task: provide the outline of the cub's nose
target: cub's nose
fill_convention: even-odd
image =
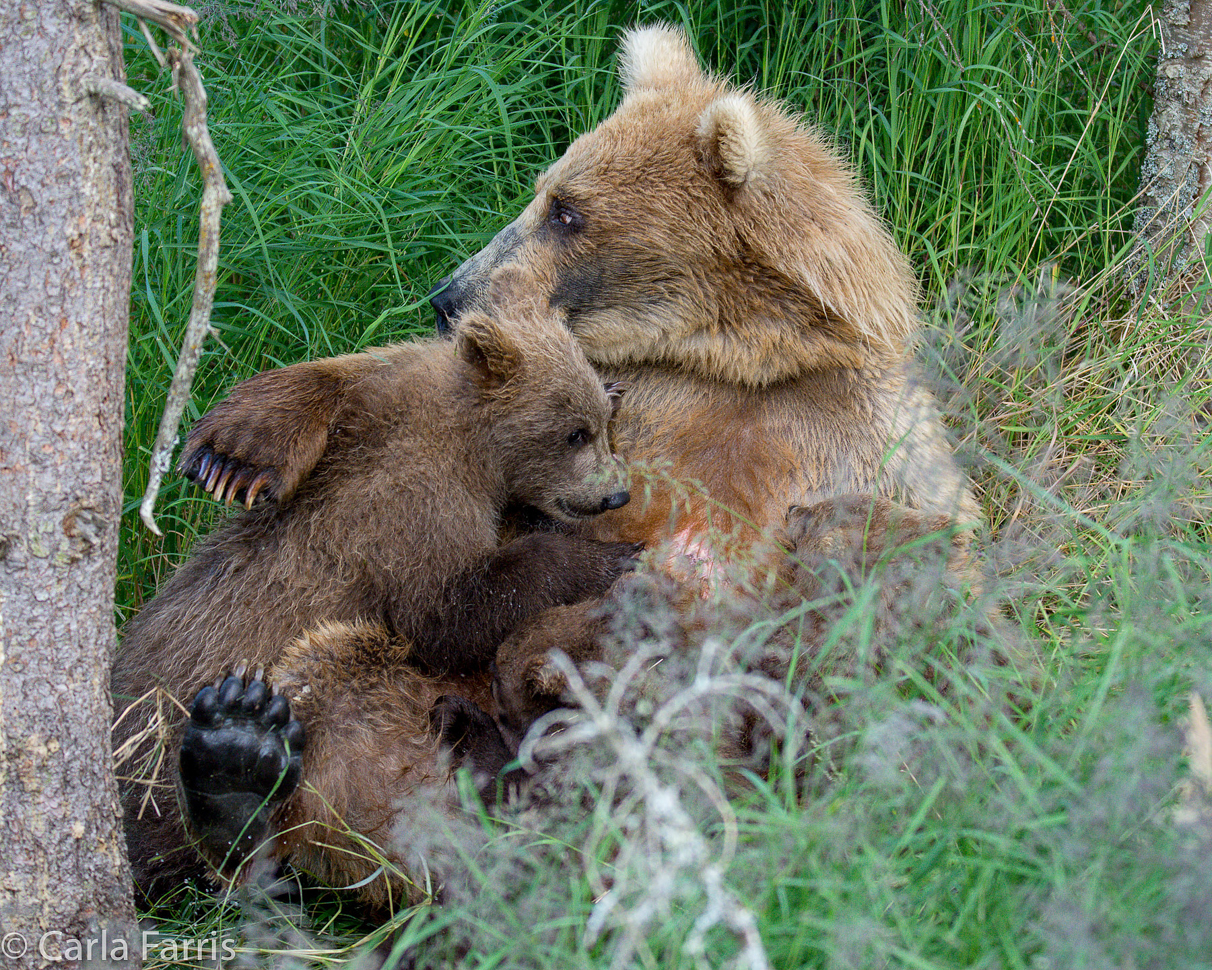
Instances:
[[[439,334],[444,335],[449,334],[452,328],[452,322],[458,313],[458,304],[451,285],[452,277],[448,276],[438,281],[427,295],[430,302],[436,312],[436,328]]]
[[[611,495],[604,499],[601,504],[601,511],[603,512],[619,508],[627,504],[630,500],[630,496],[628,490],[622,490]]]

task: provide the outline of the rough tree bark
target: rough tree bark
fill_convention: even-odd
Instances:
[[[121,437],[132,243],[131,187],[125,107],[87,92],[124,77],[117,12],[92,0],[1,0],[0,5],[0,938],[0,964],[20,967],[139,964],[139,949],[109,742],[109,667],[115,645],[113,598],[121,491]]]
[[[1212,182],[1212,0],[1164,0],[1159,17],[1161,40],[1153,113],[1149,123],[1145,155],[1140,178],[1142,194],[1136,218],[1137,250],[1129,268],[1129,284],[1137,294],[1192,282],[1192,270],[1203,271],[1202,260],[1212,220],[1212,206],[1208,205],[1207,194]]]

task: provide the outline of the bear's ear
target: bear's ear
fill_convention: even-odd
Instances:
[[[661,24],[631,29],[623,37],[619,63],[619,68],[625,96],[640,89],[656,89],[685,85],[696,79],[701,79],[703,75],[685,33],[680,29]]]
[[[752,98],[748,94],[736,92],[728,94],[713,101],[700,116],[697,133],[701,155],[716,176],[734,189],[761,182],[773,167],[772,152],[765,127]]]
[[[518,347],[494,320],[482,314],[471,314],[460,323],[456,337],[458,355],[472,370],[481,389],[488,392],[498,391],[515,379],[522,371],[523,355]]]
[[[604,389],[607,395],[611,408],[611,416],[612,420],[616,416],[621,405],[622,398],[625,392],[629,389],[630,385],[627,382],[619,381],[604,383]]]

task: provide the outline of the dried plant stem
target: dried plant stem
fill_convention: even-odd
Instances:
[[[191,314],[176,368],[166,401],[150,463],[148,484],[140,506],[141,521],[156,535],[163,535],[153,517],[154,504],[164,475],[170,466],[182,412],[188,400],[202,345],[210,329],[210,314],[213,305],[220,235],[221,210],[232,198],[223,176],[221,165],[207,127],[207,95],[192,59],[193,46],[186,35],[198,21],[198,15],[188,8],[158,0],[106,0],[114,5],[137,16],[150,42],[144,21],[149,19],[162,27],[179,46],[163,56],[152,42],[152,48],[158,60],[171,66],[174,90],[180,92],[184,105],[183,134],[194,153],[203,177],[203,188],[199,224],[198,258]]]
[[[162,535],[152,515],[162,478],[169,468],[184,406],[188,400],[201,348],[210,328],[210,315],[214,298],[222,209],[232,198],[223,177],[221,164],[207,127],[207,95],[191,56],[196,47],[189,39],[189,33],[196,33],[198,14],[189,8],[161,0],[105,0],[119,9],[135,15],[158,63],[171,65],[174,90],[180,93],[184,104],[183,133],[196,158],[203,177],[203,191],[200,209],[198,255],[193,302],[188,326],[166,401],[150,463],[148,484],[139,509],[142,521],[155,535]],[[146,20],[158,24],[179,47],[162,54],[147,28]]]
[[[604,742],[615,759],[598,798],[588,846],[583,854],[587,875],[597,900],[584,929],[585,946],[592,947],[609,926],[619,930],[610,967],[632,966],[645,934],[692,885],[701,885],[706,901],[685,944],[698,966],[706,966],[706,935],[711,928],[722,925],[732,932],[742,946],[732,966],[740,970],[770,970],[770,964],[754,913],[723,885],[724,868],[736,846],[736,818],[724,794],[709,777],[681,758],[665,760],[658,749],[659,738],[671,728],[679,713],[707,694],[743,697],[750,701],[768,694],[771,703],[758,705],[775,724],[784,720],[775,708],[784,697],[779,687],[761,676],[719,673],[713,669],[723,644],[712,640],[706,644],[695,678],[653,712],[649,727],[638,731],[621,711],[625,695],[634,689],[636,679],[659,652],[653,647],[637,647],[615,676],[605,699],[600,701],[565,654],[556,650],[550,658],[564,676],[578,709],[554,711],[540,718],[531,728],[518,755],[523,764],[534,764],[536,749],[548,756],[587,743]],[[726,831],[725,851],[714,861],[710,845],[682,803],[681,785],[665,782],[652,768],[660,763],[698,786],[716,806]],[[635,818],[636,826],[611,860],[611,879],[603,879],[595,864],[607,832],[618,818]],[[550,736],[546,728],[561,725],[564,729]]]

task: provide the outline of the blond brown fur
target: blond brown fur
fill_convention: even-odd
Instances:
[[[594,522],[594,533],[655,543],[676,535],[682,546],[715,527],[748,532],[778,529],[789,507],[849,492],[868,492],[974,524],[980,515],[942,430],[931,396],[914,378],[910,360],[917,325],[915,281],[907,263],[858,186],[853,172],[819,134],[783,107],[702,71],[681,31],[659,25],[626,33],[620,63],[625,97],[612,116],[578,139],[537,181],[535,199],[486,247],[441,283],[433,299],[443,326],[483,303],[490,274],[501,265],[518,266],[541,296],[567,313],[570,329],[604,376],[631,385],[615,426],[620,450],[640,466],[667,465],[674,480],[703,483],[708,496],[678,504],[674,488],[656,481],[651,502],[635,502]]]

